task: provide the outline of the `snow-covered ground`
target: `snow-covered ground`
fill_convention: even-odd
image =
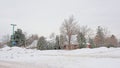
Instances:
[[[0,50],[0,68],[11,68],[9,67],[14,68],[120,68],[120,48],[106,48],[104,47],[92,49],[87,48],[74,50],[44,50],[42,51],[34,49],[35,50],[31,49],[28,49],[16,47],[9,48],[11,47],[6,47],[1,49]]]

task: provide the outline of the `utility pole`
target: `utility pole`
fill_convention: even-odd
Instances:
[[[13,28],[12,40],[12,45],[13,47],[16,43],[14,39],[14,27],[18,25],[15,24],[11,24],[11,25]]]

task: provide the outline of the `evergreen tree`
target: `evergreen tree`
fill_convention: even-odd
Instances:
[[[103,31],[103,27],[102,29],[99,25],[97,31],[94,41],[97,47],[104,46],[105,46],[105,36]]]
[[[91,46],[91,48],[95,48],[94,40],[90,38],[89,37],[89,42]]]
[[[14,35],[15,36],[11,35],[11,39],[10,42],[12,47],[13,43],[13,38],[14,40],[15,45],[14,43],[14,45],[21,47],[21,46],[25,46],[25,36],[22,31],[21,29],[17,29],[17,32],[16,30]]]
[[[47,41],[45,40],[45,36],[44,38],[43,36],[39,38],[37,45],[37,49],[42,50],[46,50],[47,48]]]
[[[82,48],[86,47],[86,39],[84,35],[80,32],[79,32],[77,36],[77,40],[79,44],[79,47]]]
[[[47,40],[47,49],[51,50],[55,49],[55,42],[56,44],[55,39],[55,33],[51,33],[48,39]]]
[[[60,45],[59,36],[56,36],[56,37],[55,41],[56,39],[55,44],[55,49],[60,49]]]
[[[66,37],[62,35],[60,35],[59,40],[60,49],[64,49],[64,42],[67,41]]]
[[[53,42],[47,41],[47,44],[46,49],[49,50],[53,50],[54,48],[54,43]]]

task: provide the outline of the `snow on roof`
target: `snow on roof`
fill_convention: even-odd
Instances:
[[[38,40],[34,40],[31,45],[30,45],[26,48],[33,48],[37,47],[37,44]]]

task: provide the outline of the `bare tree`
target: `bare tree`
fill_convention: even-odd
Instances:
[[[110,36],[110,31],[105,27],[103,27],[104,38],[105,37],[106,38]]]
[[[79,27],[73,16],[69,17],[69,19],[65,19],[62,25],[60,31],[62,32],[60,33],[68,37],[68,45],[71,45],[71,36],[77,34],[77,32],[80,30],[78,29]]]
[[[111,37],[106,38],[106,41],[107,47],[117,47],[118,45],[118,41],[115,35],[111,35]]]
[[[92,29],[87,26],[81,26],[80,29],[80,33],[81,33],[86,37],[84,38],[89,38],[93,36],[94,34],[92,30]]]
[[[120,47],[120,39],[118,39],[118,47]]]
[[[55,33],[51,33],[49,37],[54,44],[55,42]]]
[[[44,36],[41,36],[38,41],[37,45],[37,49],[42,50],[46,50],[47,48],[47,42]]]

